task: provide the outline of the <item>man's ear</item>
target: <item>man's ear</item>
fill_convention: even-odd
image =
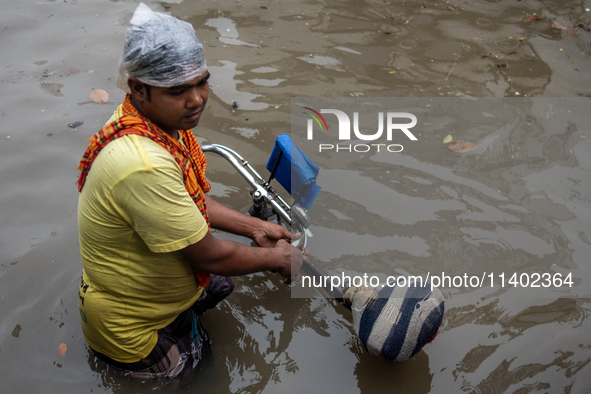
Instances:
[[[133,97],[140,102],[144,102],[146,100],[147,96],[145,85],[134,77],[130,77],[127,83]]]

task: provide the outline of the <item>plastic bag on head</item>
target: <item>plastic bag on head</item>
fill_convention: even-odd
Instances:
[[[127,84],[129,77],[135,77],[141,82],[152,86],[163,87],[169,87],[186,83],[203,74],[207,69],[202,43],[198,39],[191,24],[162,13],[155,12],[141,2],[131,19],[127,34],[123,53],[119,65],[119,75],[117,86],[126,92],[131,93]]]

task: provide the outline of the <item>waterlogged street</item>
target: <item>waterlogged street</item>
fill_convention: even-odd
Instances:
[[[129,20],[139,2],[128,0],[5,0],[0,3],[0,85],[2,90],[0,116],[0,376],[3,393],[146,393],[150,392],[281,393],[583,393],[591,388],[591,293],[591,128],[591,2],[582,0],[350,1],[174,0],[145,2],[149,7],[192,23],[204,47],[211,77],[209,101],[195,133],[200,143],[220,143],[237,151],[263,175],[276,137],[286,133],[320,168],[318,184],[322,189],[311,209],[310,257],[331,277],[367,277],[370,284],[387,285],[400,278],[421,277],[440,287],[445,299],[445,316],[437,338],[409,361],[393,362],[367,353],[353,329],[351,313],[310,282],[304,298],[296,294],[302,279],[287,287],[278,274],[270,272],[235,278],[236,288],[227,300],[203,317],[212,339],[212,350],[191,382],[130,380],[96,360],[84,342],[80,326],[77,293],[82,268],[78,246],[76,168],[91,136],[108,120],[125,95],[116,87],[117,66]],[[208,155],[207,174],[215,199],[245,213],[251,205],[247,184],[222,158]],[[351,120],[348,138],[340,138],[338,117],[321,109],[341,109]],[[411,118],[388,121],[387,112],[413,114],[417,124],[407,129],[417,140],[392,125],[413,123]],[[302,108],[312,108],[326,119],[325,131]],[[242,238],[216,232],[215,236],[245,242]],[[107,94],[88,97],[97,88]]]

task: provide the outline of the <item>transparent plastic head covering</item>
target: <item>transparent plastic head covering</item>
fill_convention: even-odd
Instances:
[[[131,93],[126,81],[131,77],[135,77],[141,82],[152,86],[163,87],[170,87],[186,83],[206,72],[207,68],[202,44],[198,39],[191,24],[162,13],[153,12],[146,4],[140,3],[135,12],[130,22],[126,37],[123,54],[120,60],[117,86],[127,93]]]

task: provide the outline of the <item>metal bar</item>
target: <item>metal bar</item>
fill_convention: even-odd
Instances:
[[[280,203],[279,196],[271,194],[260,182],[256,180],[252,173],[244,169],[247,167],[259,177],[259,179],[264,181],[260,176],[245,160],[241,158],[242,164],[236,156],[241,157],[230,150],[218,144],[214,145],[202,145],[201,147],[202,151],[215,153],[225,158],[255,190],[260,192],[265,199],[281,217],[284,220],[291,226],[291,218],[289,212],[289,206],[285,206]]]
[[[236,158],[242,162],[243,162],[244,166],[248,168],[251,172],[254,175],[260,180],[258,181],[264,182],[264,178],[251,166],[247,160],[246,160],[239,154],[235,151],[223,145],[217,144],[212,144],[211,146],[221,149],[230,153]]]
[[[235,151],[223,145],[217,144],[213,144],[209,145],[203,145],[207,147],[207,151],[213,152],[221,155],[223,153],[215,151],[214,147],[215,148],[231,153],[235,158],[242,162],[244,166],[250,170],[253,175],[257,177],[260,183],[266,187],[268,186],[268,182],[250,165],[248,161]],[[289,210],[290,204],[287,203],[280,195],[275,193],[274,198],[278,200],[285,207]]]

